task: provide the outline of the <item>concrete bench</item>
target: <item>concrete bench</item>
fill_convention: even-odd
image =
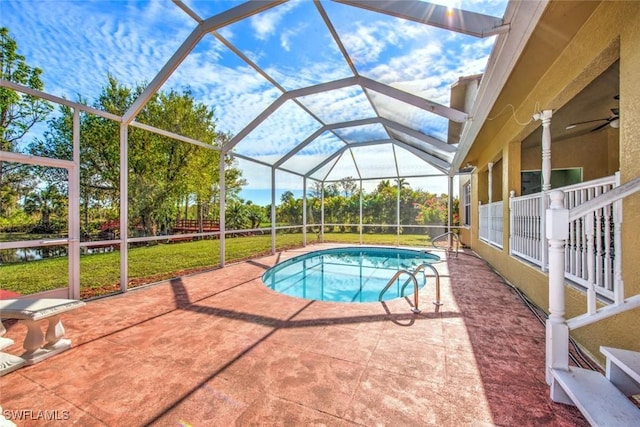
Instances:
[[[60,318],[61,314],[84,306],[84,302],[77,300],[40,298],[42,299],[14,299],[0,300],[0,319],[16,319],[26,325],[27,331],[23,345],[25,352],[20,357],[0,352],[0,376],[26,365],[34,364],[70,348],[71,344],[70,340],[64,338],[65,331]],[[0,351],[14,343],[8,338],[4,337],[6,330],[0,321]],[[48,319],[48,327],[44,335],[37,321]]]

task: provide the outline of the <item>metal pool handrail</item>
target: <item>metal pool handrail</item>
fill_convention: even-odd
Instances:
[[[420,310],[418,306],[418,284],[415,275],[407,270],[399,270],[390,280],[380,293],[379,296],[379,301],[382,301],[383,294],[387,291],[396,279],[403,274],[408,274],[410,277],[404,284],[402,289],[404,289],[409,280],[413,280],[414,284],[414,306],[411,310],[415,313],[420,313]]]
[[[447,237],[448,245],[445,252],[450,253],[455,252],[455,256],[457,257],[459,252],[460,242],[458,234],[454,232],[449,231],[439,235],[433,238],[431,242],[433,247],[437,249],[436,241],[440,240],[445,237]]]
[[[414,278],[420,271],[423,271],[424,282],[426,285],[426,271],[424,271],[426,267],[430,268],[433,271],[436,282],[436,300],[432,303],[437,306],[443,305],[440,300],[440,278],[439,273],[435,267],[430,263],[423,263],[414,270],[413,274]],[[401,296],[404,296],[404,290],[408,284],[408,280],[401,289]]]
[[[428,263],[423,263],[412,272],[405,270],[397,271],[380,293],[379,296],[379,301],[381,301],[384,294],[391,286],[396,279],[403,274],[408,274],[410,277],[406,280],[401,289],[401,296],[404,297],[404,291],[410,280],[412,280],[414,285],[414,306],[411,310],[415,313],[420,313],[418,293],[418,284],[416,276],[420,271],[423,271],[424,282],[426,285],[426,275],[425,268],[429,267],[434,273],[436,281],[436,300],[432,303],[437,306],[443,305],[440,301],[440,277],[438,272],[432,264]]]

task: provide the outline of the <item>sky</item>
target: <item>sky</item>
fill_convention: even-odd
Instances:
[[[97,99],[109,74],[127,86],[145,85],[152,80],[196,27],[194,19],[170,0],[0,0],[0,26],[8,27],[28,65],[42,67],[45,92],[73,100],[80,95],[91,103]],[[219,29],[216,35],[206,34],[164,83],[161,90],[189,89],[196,99],[214,110],[218,130],[236,135],[287,90],[292,90],[353,76],[352,72],[311,0],[289,2]],[[459,77],[482,73],[495,38],[476,38],[324,0],[323,6],[359,74],[447,106],[451,86]],[[369,118],[376,114],[369,101],[373,100],[379,114],[445,141],[448,121],[444,118],[404,104],[373,90],[366,94],[360,87],[351,86],[299,98],[300,104],[288,100],[235,146],[235,152],[271,165],[325,124]],[[395,158],[408,174],[432,174],[438,171],[413,159],[404,149],[381,147],[354,147],[357,163],[347,154],[316,172],[314,178],[356,176],[375,178],[402,173],[379,159]],[[346,128],[323,134],[282,165],[290,171],[304,173],[344,145],[340,138],[353,143],[390,138],[380,124]],[[249,191],[257,203],[269,202],[270,169],[243,162]],[[442,4],[500,17],[504,14],[506,0],[438,1]],[[241,2],[184,0],[184,4],[205,20]],[[301,191],[301,178],[277,174],[278,189]],[[240,55],[229,49],[221,40],[234,45]],[[255,71],[254,66],[260,67],[268,78]]]

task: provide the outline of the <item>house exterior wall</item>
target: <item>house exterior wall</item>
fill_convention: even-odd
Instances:
[[[501,196],[493,200],[509,200],[509,190],[520,191],[520,171],[530,169],[540,169],[541,159],[540,147],[522,150],[519,143],[541,123],[533,122],[523,127],[521,123],[535,111],[559,109],[619,58],[620,62],[620,129],[599,132],[598,143],[593,135],[572,140],[558,141],[552,144],[552,168],[583,167],[583,181],[609,175],[620,169],[622,183],[640,175],[640,48],[640,2],[631,1],[577,2],[552,1],[549,5],[490,114],[494,118],[508,104],[514,105],[514,113],[486,123],[478,135],[465,160],[477,166],[472,188],[472,229],[468,232],[469,245],[510,282],[522,290],[539,306],[548,311],[548,276],[539,269],[510,256],[508,240],[508,220],[504,229],[504,246],[501,250],[478,240],[478,201],[484,201],[487,192],[486,174],[487,164],[497,158],[502,158]],[[572,331],[572,336],[592,355],[602,361],[599,346],[604,345],[640,351],[640,333],[635,326],[640,320],[640,308]],[[640,293],[640,263],[636,261],[640,253],[640,194],[625,199],[622,262],[626,297]],[[570,318],[586,312],[586,298],[584,292],[568,286],[566,290],[566,317]],[[504,219],[509,217],[509,206],[505,203]]]
[[[612,175],[619,170],[618,151],[619,130],[610,127],[598,133],[587,133],[581,136],[557,142],[552,145],[551,169],[566,169],[578,167],[582,168],[582,181],[587,181]],[[523,148],[522,153],[522,170],[541,170],[541,145],[533,147]]]

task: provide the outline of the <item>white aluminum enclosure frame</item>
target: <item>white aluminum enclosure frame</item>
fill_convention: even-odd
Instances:
[[[250,1],[208,18],[204,19],[179,0],[172,1],[196,22],[196,26],[122,117],[118,116],[0,79],[0,86],[70,107],[74,110],[73,161],[33,157],[18,153],[0,152],[0,160],[64,168],[69,171],[69,237],[62,242],[69,245],[69,297],[77,298],[79,294],[80,223],[79,218],[79,113],[84,112],[109,119],[120,124],[120,171],[128,171],[128,127],[132,126],[204,148],[219,150],[210,144],[149,126],[135,121],[137,115],[205,36],[212,35],[232,50],[242,60],[283,93],[277,99],[220,149],[220,266],[225,264],[225,211],[224,160],[227,155],[245,159],[271,168],[272,180],[272,219],[275,220],[275,171],[280,170],[302,177],[304,194],[303,239],[306,244],[306,197],[308,180],[313,174],[348,150],[354,157],[353,145],[339,136],[335,130],[367,124],[380,124],[389,134],[389,128],[416,138],[424,148],[393,138],[360,142],[357,146],[389,144],[403,148],[452,179],[478,133],[516,61],[547,5],[547,0],[532,2],[510,1],[503,19],[457,9],[449,16],[445,7],[418,1],[394,2],[336,1],[343,4],[479,37],[498,36],[475,102],[469,114],[437,103],[360,75],[320,1],[313,2],[354,75],[343,79],[289,91],[280,86],[267,72],[252,61],[217,31],[228,25],[277,7],[285,1]],[[292,101],[323,125],[318,130],[273,164],[265,163],[233,151],[239,142],[287,101]],[[460,143],[457,147],[426,134],[381,116],[367,93],[369,89],[412,107],[435,114],[457,123],[465,123]],[[324,123],[303,106],[298,97],[352,86],[361,87],[377,116],[356,121],[337,123]],[[305,173],[300,174],[284,168],[283,164],[324,132],[330,132],[344,143],[343,147]],[[127,244],[132,241],[157,240],[157,238],[129,238],[126,231],[117,240],[109,241],[120,245],[121,290],[126,290],[128,281]],[[121,230],[128,229],[128,174],[120,173],[120,212]],[[0,249],[60,244],[60,239],[52,242],[42,241],[0,242]],[[275,251],[275,222],[272,227],[272,250]],[[396,159],[394,155],[396,175],[387,178],[400,178]],[[321,236],[324,230],[324,208],[321,216]],[[362,198],[360,204],[360,229],[362,234]],[[359,173],[360,190],[364,177]],[[452,186],[449,182],[450,202]],[[321,202],[324,207],[324,191]]]

